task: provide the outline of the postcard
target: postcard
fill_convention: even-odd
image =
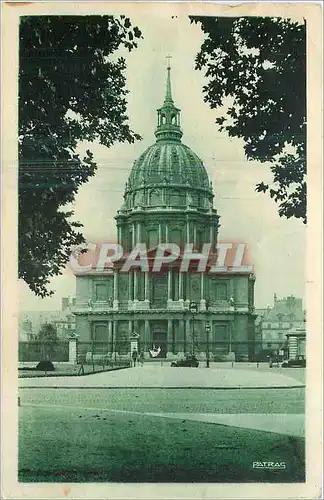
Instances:
[[[321,495],[322,389],[321,329],[322,193],[322,6],[316,3],[84,2],[5,2],[2,7],[3,19],[2,298],[2,456],[3,498],[316,498]]]

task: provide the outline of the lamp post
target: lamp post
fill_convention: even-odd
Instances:
[[[190,304],[189,308],[192,315],[192,355],[196,354],[195,353],[195,328],[194,330],[195,322],[195,314],[197,313],[198,307],[196,302],[192,301]]]
[[[206,367],[209,368],[209,362],[210,364],[209,355],[209,335],[211,327],[210,326],[210,322],[208,321],[206,321],[205,329],[206,331],[206,337],[207,341],[206,350]]]
[[[230,325],[229,348],[229,353],[232,353],[232,337],[233,321],[231,321]],[[230,312],[234,312],[235,310],[235,302],[233,297],[230,297],[229,302],[229,306]]]

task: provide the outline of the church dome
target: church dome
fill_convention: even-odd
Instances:
[[[182,132],[180,125],[180,110],[174,104],[171,89],[170,67],[168,67],[165,99],[162,107],[157,110],[157,127],[155,131],[156,142],[145,150],[134,163],[127,183],[124,197],[125,201],[121,210],[126,211],[139,207],[148,209],[165,206],[172,208],[189,207],[204,211],[211,209],[213,196],[212,187],[206,170],[200,158],[187,146],[181,142]]]
[[[183,187],[202,188],[210,191],[210,186],[207,172],[200,158],[187,146],[178,141],[172,141],[162,140],[147,148],[142,154],[134,163],[129,179],[128,189],[135,189],[145,183],[148,188],[150,185],[163,184],[178,185]]]

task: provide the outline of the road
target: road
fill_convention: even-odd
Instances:
[[[83,388],[20,388],[19,429],[19,477],[21,481],[94,482],[98,481],[127,482],[286,482],[304,481],[304,441],[303,434],[304,388],[258,389],[166,389],[162,388],[146,389],[127,389],[100,387],[95,389]],[[254,469],[252,463],[256,461],[269,461],[286,464],[284,469]],[[268,375],[277,377],[273,371]]]

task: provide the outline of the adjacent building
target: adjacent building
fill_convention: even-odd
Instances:
[[[300,344],[305,343],[305,312],[303,308],[302,298],[297,298],[293,295],[279,299],[275,293],[274,298],[273,307],[269,307],[265,309],[256,310],[257,315],[256,326],[257,335],[260,341],[263,350],[270,349],[274,350],[287,348],[287,336],[295,338],[294,332],[299,332],[299,339],[304,331],[303,339]],[[297,349],[304,352],[306,345],[302,345]]]
[[[193,263],[187,272],[182,272],[178,261],[172,262],[159,273],[132,268],[126,273],[121,271],[124,260],[114,263],[113,269],[76,274],[76,304],[73,310],[76,317],[76,331],[80,342],[102,345],[112,354],[129,355],[131,336],[135,333],[139,339],[139,346],[148,358],[155,349],[159,356],[170,358],[194,351],[198,355],[204,357],[208,351],[212,359],[225,358],[229,352],[235,352],[237,357],[252,357],[254,352],[254,275],[249,272],[229,272],[209,273],[210,268],[201,273]],[[150,263],[156,257],[157,247],[160,243],[175,243],[182,249],[191,242],[199,253],[204,243],[210,243],[215,250],[218,236],[219,216],[214,205],[213,188],[202,160],[183,142],[180,121],[180,109],[175,106],[172,96],[170,72],[168,67],[166,91],[164,103],[157,111],[157,126],[155,132],[156,142],[145,150],[134,163],[125,187],[123,202],[116,216],[117,240],[127,254],[139,243],[147,246]]]
[[[46,311],[21,311],[19,319],[19,341],[28,341],[35,340],[43,324],[50,323],[56,327],[58,339],[63,340],[67,340],[71,335],[75,333],[75,317],[71,309],[75,306],[75,298],[63,297],[62,300],[61,310],[55,311],[56,310]]]

